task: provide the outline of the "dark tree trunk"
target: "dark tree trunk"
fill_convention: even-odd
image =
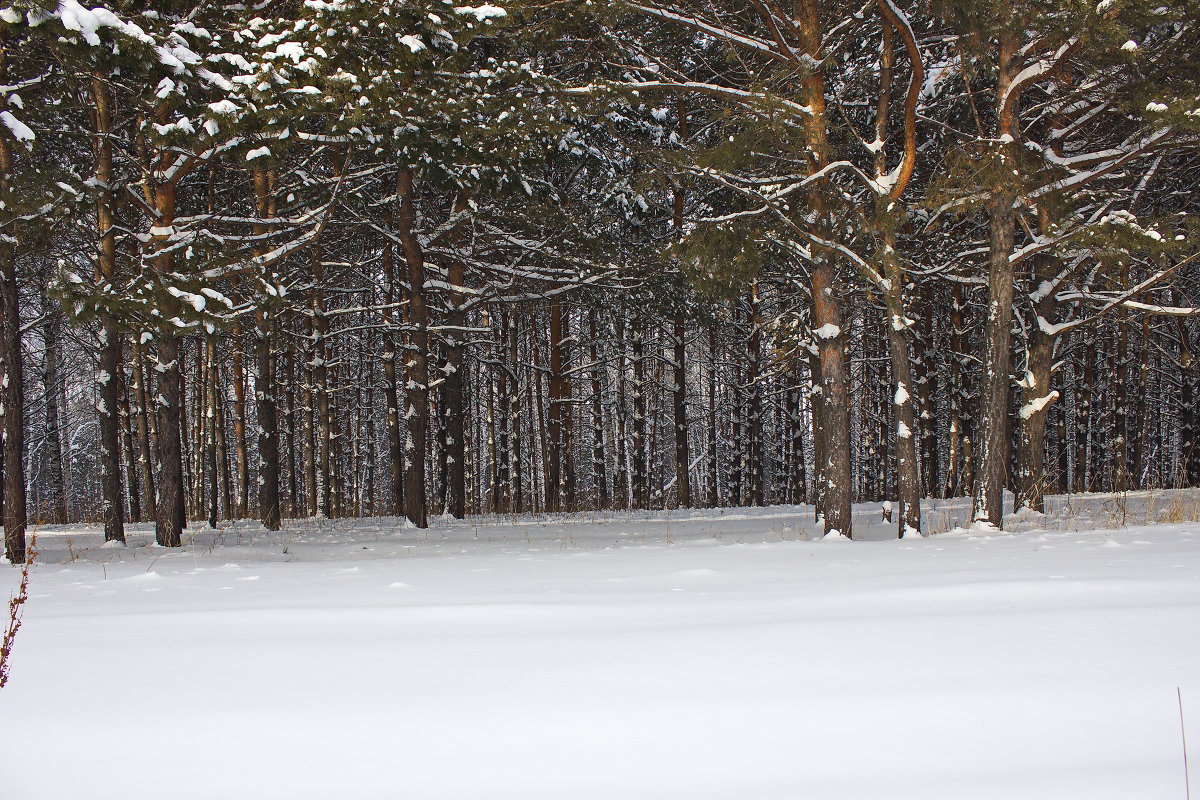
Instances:
[[[632,473],[633,507],[637,509],[647,509],[649,504],[649,481],[646,446],[647,439],[646,422],[647,406],[645,390],[645,373],[644,342],[641,324],[635,323],[631,331],[632,367],[633,376],[632,383],[633,423],[632,448]]]
[[[180,426],[181,408],[180,348],[178,338],[161,330],[157,340],[158,350],[158,426],[158,489],[156,523],[156,542],[161,546],[180,547],[182,524],[180,509],[183,487],[182,455]]]
[[[154,418],[150,403],[151,392],[147,386],[147,376],[145,356],[139,339],[135,336],[132,347],[133,353],[131,368],[138,407],[137,415],[138,463],[141,476],[146,518],[157,519],[157,498],[155,474],[155,463],[156,437],[153,427]]]
[[[139,483],[137,450],[133,424],[133,411],[131,406],[129,380],[122,366],[121,374],[120,401],[121,435],[125,458],[126,500],[128,504],[130,520],[136,522],[142,521],[141,491]]]
[[[269,530],[275,531],[281,528],[281,515],[279,493],[280,470],[275,366],[272,349],[275,320],[263,297],[255,312],[255,394],[258,431],[259,478],[258,483],[258,504],[261,523]],[[274,197],[272,176],[268,170],[255,169],[253,177],[258,220],[254,227],[256,235],[265,238],[271,229],[262,220],[273,218],[277,211]],[[256,254],[261,258],[266,255],[266,251],[259,247]],[[263,275],[263,281],[269,280],[269,275]]]
[[[99,379],[100,411],[99,416],[101,475],[104,509],[105,540],[124,542],[124,504],[121,481],[119,404],[120,400],[121,342],[115,319],[109,311],[103,311],[100,316],[101,328],[99,362],[100,372]],[[97,257],[97,279],[107,286],[111,286],[116,277],[117,247],[114,215],[113,178],[113,148],[110,136],[112,124],[110,97],[103,75],[96,74],[92,80],[96,139],[95,152],[95,180],[101,188],[97,202],[97,231],[99,238]]]
[[[1016,508],[1028,508],[1039,513],[1044,511],[1044,496],[1047,482],[1045,474],[1045,439],[1050,406],[1059,395],[1050,389],[1054,343],[1055,337],[1039,329],[1030,331],[1027,355],[1026,375],[1022,382],[1022,406],[1019,413],[1019,435],[1017,451],[1017,466],[1018,488],[1015,503]]]
[[[591,400],[592,406],[593,440],[592,457],[593,479],[596,489],[597,505],[598,509],[605,509],[610,506],[611,500],[607,476],[607,462],[604,439],[603,388],[605,368],[599,357],[599,340],[597,318],[598,312],[593,309],[590,315],[590,357],[592,364]]]
[[[275,531],[281,528],[281,515],[279,497],[279,448],[273,353],[271,347],[274,323],[267,310],[260,307],[256,312],[256,358],[255,391],[258,420],[259,476],[258,497],[261,523],[269,530]]]
[[[893,440],[896,458],[899,537],[919,535],[921,531],[921,484],[918,468],[918,456],[917,437],[919,430],[915,411],[917,386],[912,377],[911,334],[911,321],[907,318],[903,292],[905,277],[894,253],[894,243],[890,236],[885,236],[883,271],[890,285],[885,295],[888,318],[885,322],[893,381],[895,388],[892,405],[896,428]]]
[[[1010,375],[1010,345],[1014,295],[1013,278],[1014,268],[1010,258],[1015,244],[1016,220],[1011,186],[998,182],[992,189],[988,205],[989,227],[988,299],[984,333],[983,372],[979,399],[976,485],[973,500],[973,520],[1000,528],[1003,520],[1003,495],[1007,474],[1008,407]],[[1009,31],[1000,35],[997,91],[999,151],[997,157],[1001,162],[994,167],[998,173],[1016,159],[1015,126],[1011,109],[1016,105],[1007,103],[1017,45],[1017,33]]]
[[[687,406],[686,339],[686,326],[683,318],[676,318],[673,323],[673,338],[672,391],[675,441],[676,491],[677,503],[679,507],[688,508],[692,506],[691,471]]]
[[[244,352],[245,339],[240,325],[235,324],[232,331],[233,349],[231,360],[234,389],[234,429],[237,481],[235,517],[239,519],[247,518],[249,511],[248,445],[246,427],[247,414],[245,357]]]
[[[47,445],[47,466],[49,473],[49,510],[48,521],[53,524],[67,523],[67,507],[59,400],[60,394],[59,384],[63,379],[61,371],[61,311],[48,294],[44,294],[42,308],[44,319],[42,328],[45,351],[43,375],[43,384],[45,396],[45,433]]]
[[[422,250],[415,231],[416,215],[413,170],[406,168],[400,171],[398,178],[400,205],[397,215],[397,233],[402,245],[408,276],[409,321],[412,329],[405,357],[407,384],[407,409],[405,415],[408,427],[406,447],[404,510],[408,520],[418,528],[428,528],[426,493],[426,440],[429,410],[428,367],[428,316],[425,292],[425,270]]]

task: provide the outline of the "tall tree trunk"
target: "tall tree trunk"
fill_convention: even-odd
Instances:
[[[11,209],[13,205],[10,196],[14,162],[10,144],[6,137],[0,137],[0,199],[4,199],[4,214],[7,223],[0,237],[0,418],[0,430],[4,438],[0,449],[3,459],[3,504],[2,511],[5,541],[5,553],[11,564],[24,563],[26,556],[26,513],[23,416],[24,400],[21,355],[21,327],[19,313],[19,288],[17,280],[15,242]],[[6,31],[0,27],[0,83],[7,83],[8,45]],[[7,104],[7,100],[0,100],[0,110]]]
[[[121,337],[112,314],[107,309],[100,314],[101,335],[100,352],[100,439],[101,481],[104,497],[104,542],[125,542],[125,498],[121,491],[121,431],[119,418],[121,358]],[[116,238],[113,190],[113,143],[111,137],[113,125],[113,111],[107,84],[99,72],[92,76],[92,101],[95,107],[96,145],[96,185],[102,187],[96,203],[96,231],[100,240],[96,255],[97,281],[110,286],[116,279]]]
[[[183,473],[180,418],[181,414],[181,382],[179,362],[180,349],[178,337],[165,331],[161,331],[157,341],[158,351],[156,370],[159,374],[158,389],[158,489],[156,523],[156,541],[160,546],[173,547],[180,546],[182,525],[180,510],[183,488]]]
[[[231,361],[234,389],[234,432],[236,459],[237,485],[235,518],[242,519],[249,516],[249,466],[247,432],[247,418],[245,352],[245,338],[239,323],[235,323],[232,330],[233,347]]]
[[[295,349],[290,340],[285,353],[285,367],[284,386],[286,386],[286,424],[288,495],[289,516],[294,517],[302,516],[298,475],[296,405],[297,386],[296,381]],[[290,319],[284,323],[284,328],[291,328]]]
[[[269,530],[275,531],[281,528],[281,514],[279,496],[279,450],[275,367],[272,348],[275,319],[264,298],[260,300],[255,312],[255,393],[258,428],[259,471],[258,490],[258,503],[261,523]],[[277,211],[271,174],[268,170],[256,169],[253,175],[258,220],[254,226],[255,235],[264,239],[271,231],[263,220],[274,218]],[[260,247],[255,254],[261,258],[266,255],[265,247]],[[263,274],[262,281],[270,280],[269,274]]]
[[[1121,306],[1113,311],[1117,329],[1115,358],[1112,360],[1111,371],[1114,392],[1113,425],[1115,432],[1110,444],[1113,474],[1112,487],[1113,492],[1125,492],[1130,486],[1128,451],[1128,386],[1127,382],[1128,340],[1128,315],[1125,307]],[[1127,289],[1129,285],[1128,267],[1126,264],[1123,285],[1122,289]]]
[[[590,312],[590,358],[592,363],[591,400],[592,407],[593,435],[592,466],[598,509],[607,509],[611,504],[611,500],[607,475],[607,460],[604,439],[603,386],[606,369],[599,356],[598,311],[594,309]]]
[[[255,391],[258,418],[259,480],[258,492],[261,523],[269,530],[275,531],[281,528],[281,514],[279,498],[279,453],[275,371],[271,344],[275,324],[267,309],[260,306],[255,315],[256,353]]]
[[[746,457],[748,476],[748,505],[763,506],[765,501],[765,485],[761,353],[761,326],[756,285],[751,289],[747,365],[747,387],[749,392],[747,410],[747,440]]]
[[[821,469],[822,499],[825,532],[853,538],[851,507],[852,481],[850,442],[849,374],[846,356],[846,338],[842,331],[842,315],[836,287],[836,265],[831,254],[817,258],[812,268],[810,291],[813,329],[817,342],[821,397],[820,427],[816,435],[822,438],[821,450],[823,462]],[[821,70],[805,71],[801,81],[802,102],[813,110],[804,120],[804,135],[808,147],[810,172],[816,173],[829,163],[829,148],[826,132],[825,82]],[[799,0],[797,20],[805,53],[817,62],[822,58],[823,31],[818,0]],[[826,204],[827,180],[815,181],[809,194],[810,213],[820,226],[828,227]]]
[[[895,391],[892,399],[896,428],[893,441],[896,456],[897,493],[899,506],[898,525],[900,539],[921,534],[921,484],[918,469],[917,424],[914,393],[918,390],[912,376],[911,343],[911,321],[906,314],[903,292],[905,277],[894,251],[894,238],[889,234],[885,239],[883,258],[884,273],[889,283],[885,296],[888,318],[886,326],[891,368]]]
[[[1075,492],[1080,493],[1088,491],[1089,431],[1093,424],[1092,415],[1092,392],[1095,379],[1095,346],[1094,333],[1089,329],[1084,341],[1084,346],[1080,358],[1083,362],[1082,375],[1078,370],[1078,358],[1076,362],[1076,369],[1075,436]]]
[[[183,405],[181,363],[182,350],[179,335],[165,322],[160,324],[156,336],[158,353],[156,367],[158,396],[157,400],[158,490],[156,524],[156,542],[161,546],[180,547],[183,526],[184,480],[182,438],[184,409]],[[170,236],[175,215],[176,197],[174,184],[156,180],[149,189],[156,209],[155,231],[151,239],[153,265],[161,280],[169,280],[174,268],[174,252],[171,247]],[[159,290],[157,297],[164,321],[177,316],[179,301],[163,288]]]
[[[133,428],[133,414],[130,398],[129,382],[123,367],[119,375],[121,382],[119,395],[120,399],[120,407],[121,435],[125,456],[126,497],[129,509],[130,521],[139,522],[143,520],[138,471],[138,458],[136,448],[136,439]]]
[[[1142,315],[1141,324],[1141,339],[1139,353],[1139,379],[1136,384],[1137,402],[1134,418],[1137,428],[1133,444],[1133,487],[1140,489],[1146,487],[1146,455],[1150,426],[1147,408],[1150,385],[1151,336],[1149,315]]]
[[[649,502],[649,478],[647,466],[646,440],[647,406],[645,390],[646,379],[642,325],[635,324],[631,332],[632,365],[633,375],[632,384],[633,420],[633,430],[631,451],[632,468],[633,507],[637,509],[647,509]]]
[[[1014,293],[1014,268],[1010,258],[1015,245],[1016,217],[1013,207],[1013,190],[1009,182],[997,179],[987,204],[989,221],[988,301],[984,332],[983,370],[978,413],[977,471],[973,505],[973,520],[998,528],[1002,526],[1003,510],[1003,490],[1006,485],[1010,348]],[[1014,138],[1017,133],[1012,109],[1017,101],[1009,99],[1013,76],[1013,65],[1017,50],[1017,32],[1007,31],[999,36],[997,111],[999,117],[996,174],[1002,173],[1005,166],[1014,167],[1017,151]]]
[[[1026,507],[1040,513],[1044,511],[1044,497],[1047,481],[1045,473],[1046,450],[1045,443],[1050,406],[1058,399],[1060,393],[1051,390],[1053,355],[1058,335],[1049,331],[1040,322],[1056,320],[1056,290],[1055,271],[1059,268],[1054,258],[1037,257],[1034,275],[1035,283],[1042,287],[1036,296],[1033,311],[1039,324],[1029,326],[1025,376],[1019,383],[1021,390],[1021,405],[1017,422],[1019,428],[1016,457],[1017,487],[1014,509]],[[1040,231],[1048,235],[1050,225],[1047,210],[1039,208]]]
[[[718,338],[715,327],[710,327],[708,333],[708,344],[710,363],[708,386],[708,418],[707,423],[708,467],[708,503],[710,507],[721,507],[720,488],[719,437],[717,413],[719,356]]]
[[[1020,384],[1022,391],[1022,406],[1019,412],[1019,434],[1017,456],[1018,489],[1015,502],[1015,508],[1028,508],[1039,513],[1044,511],[1044,496],[1046,487],[1045,464],[1045,439],[1050,405],[1058,398],[1058,392],[1050,389],[1055,336],[1039,329],[1030,331],[1027,354],[1026,375]]]
[[[221,501],[222,517],[226,519],[232,519],[234,515],[233,499],[227,437],[227,396],[224,385],[221,381],[220,359],[218,358],[214,365],[215,372],[214,379],[216,391],[215,443],[217,467],[216,479],[219,485],[219,492]],[[219,354],[219,340],[217,344]]]
[[[553,302],[550,310],[549,345],[550,353],[548,429],[549,453],[547,485],[547,510],[553,512],[574,510],[574,483],[572,449],[573,430],[572,425],[572,385],[568,375],[570,354],[569,349],[570,325],[569,311],[561,301]]]
[[[385,308],[383,312],[383,357],[384,390],[386,409],[386,422],[389,446],[389,471],[391,494],[391,504],[388,511],[394,516],[402,516],[404,512],[404,437],[401,428],[396,362],[397,355],[394,306],[399,298],[395,268],[394,245],[389,237],[385,242],[382,257],[386,285]],[[390,228],[394,220],[390,203],[385,212],[385,219]]]
[[[219,372],[217,364],[216,336],[209,336],[206,345],[206,357],[208,372],[207,382],[205,440],[204,444],[205,458],[203,482],[206,490],[209,528],[216,530],[220,505],[218,470],[217,428],[219,397]]]
[[[673,334],[672,392],[675,445],[676,488],[677,506],[689,509],[692,505],[691,472],[688,417],[687,413],[686,330],[685,320],[678,316],[673,322]]]
[[[467,392],[464,371],[466,312],[464,308],[465,297],[460,291],[454,291],[449,299],[450,307],[447,316],[446,355],[445,376],[441,386],[441,403],[445,410],[446,493],[446,512],[458,519],[464,518],[466,513],[467,450],[466,443]],[[456,290],[465,286],[465,267],[460,258],[452,258],[449,263],[448,273],[449,283]],[[456,217],[465,214],[469,206],[469,194],[463,191],[455,200],[452,212]],[[463,246],[460,221],[450,235],[451,246]]]
[[[124,523],[124,499],[121,482],[121,449],[119,409],[121,389],[120,375],[122,368],[120,345],[121,340],[120,333],[111,314],[103,314],[101,318],[102,334],[100,357],[100,441],[101,472],[104,506],[105,541],[125,542]]]
[[[950,334],[949,395],[950,401],[947,469],[943,497],[961,496],[972,492],[970,485],[964,487],[964,475],[970,468],[968,404],[965,383],[967,371],[964,366],[964,302],[961,283],[953,283],[951,289]]]
[[[145,513],[148,518],[157,520],[157,496],[155,474],[155,463],[156,437],[153,427],[153,414],[150,403],[150,393],[147,382],[146,360],[140,339],[135,335],[132,345],[133,355],[131,367],[138,407],[137,417],[138,455],[138,463],[141,476]]]
[[[59,384],[63,379],[61,372],[61,311],[54,300],[44,293],[42,307],[44,318],[42,328],[45,351],[43,375],[43,384],[45,395],[45,433],[47,444],[47,466],[49,473],[49,512],[48,521],[53,524],[67,523],[67,502],[64,475],[64,465],[60,421]]]
[[[426,496],[425,456],[429,409],[428,368],[428,316],[425,292],[425,270],[422,250],[415,231],[416,217],[414,178],[411,168],[403,168],[398,175],[400,205],[397,215],[397,234],[401,242],[408,275],[409,319],[412,329],[405,357],[407,381],[407,427],[405,485],[405,513],[409,521],[418,528],[428,528]]]
[[[523,473],[522,451],[524,438],[522,434],[520,401],[519,360],[519,336],[517,326],[511,316],[511,312],[506,311],[504,316],[507,335],[509,362],[513,367],[512,384],[509,396],[509,426],[512,439],[512,512],[518,513],[524,510]]]

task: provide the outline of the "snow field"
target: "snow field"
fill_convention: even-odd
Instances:
[[[1074,530],[1121,514],[1159,519],[1198,496],[1130,495],[1118,509],[1109,495],[1053,500],[1050,517],[1018,516],[1005,534],[956,531],[918,540],[819,542],[810,509],[799,507],[448,521],[422,532],[384,520],[294,522],[277,534],[243,522],[174,550],[147,546],[149,529],[135,527],[129,548],[102,548],[97,528],[44,529],[10,684],[0,695],[0,715],[19,742],[0,753],[0,796],[7,800],[180,798],[545,798],[1182,798],[1183,774],[1175,686],[1181,686],[1187,718],[1200,735],[1200,524],[1182,521],[1104,530]],[[888,536],[877,508],[858,509],[865,535]],[[0,591],[15,587],[16,570],[4,570]],[[946,502],[947,519],[963,511]]]

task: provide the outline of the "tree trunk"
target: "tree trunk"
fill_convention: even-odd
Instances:
[[[0,418],[3,444],[0,450],[3,460],[3,505],[2,510],[6,556],[12,564],[24,563],[26,558],[26,515],[23,412],[24,402],[21,355],[21,327],[19,313],[19,292],[10,203],[5,203],[4,210],[7,224],[0,241]],[[14,166],[13,157],[8,139],[0,136],[0,197],[8,198]],[[0,27],[0,83],[7,83],[8,46],[6,32]],[[7,104],[0,100],[0,108]]]
[[[42,309],[44,317],[42,327],[45,350],[43,377],[43,384],[45,395],[45,433],[47,444],[47,466],[49,473],[49,512],[48,521],[53,524],[67,523],[67,504],[60,420],[59,384],[63,379],[61,372],[61,311],[47,293],[43,295]]]
[[[894,251],[893,235],[885,235],[883,270],[889,285],[885,293],[888,318],[885,324],[887,335],[892,375],[895,388],[893,406],[896,428],[894,439],[896,462],[899,537],[919,536],[921,532],[921,483],[918,470],[917,425],[914,394],[918,389],[912,377],[911,361],[911,320],[907,319],[903,293],[905,277]]]
[[[415,232],[416,217],[414,179],[411,168],[403,168],[398,174],[400,205],[397,216],[397,233],[401,242],[408,275],[409,322],[413,326],[405,359],[407,382],[407,430],[405,476],[405,513],[409,521],[418,528],[428,528],[426,493],[425,456],[429,409],[428,388],[428,315],[425,294],[425,272],[422,248]]]
[[[817,258],[812,268],[810,295],[812,306],[812,323],[817,345],[821,396],[820,428],[822,463],[820,471],[822,490],[821,503],[826,534],[839,534],[853,539],[851,506],[852,484],[850,441],[849,377],[846,355],[846,338],[842,332],[842,315],[836,287],[836,266],[831,255]],[[801,82],[803,102],[813,110],[804,120],[804,132],[809,155],[809,168],[814,174],[829,163],[829,147],[826,134],[825,80],[819,69],[804,72]],[[799,0],[797,21],[806,55],[817,60],[821,59],[823,30],[818,0]],[[814,182],[809,195],[811,217],[827,228],[828,222],[824,194],[830,190],[826,180]]]
[[[235,518],[245,519],[249,513],[248,445],[246,427],[247,414],[246,391],[246,375],[244,349],[245,341],[240,324],[235,323],[232,330],[233,349],[231,360],[234,388],[234,432],[236,459],[237,485]]]
[[[692,505],[691,473],[688,418],[687,413],[686,332],[685,320],[677,317],[673,323],[673,370],[672,390],[675,444],[676,490],[677,506],[689,509]]]
[[[281,528],[281,514],[279,496],[279,449],[275,365],[271,346],[275,327],[275,320],[264,298],[260,298],[255,314],[255,394],[258,429],[258,444],[259,458],[258,503],[261,523],[269,530],[275,531]],[[273,181],[269,170],[255,169],[253,176],[258,220],[254,226],[255,235],[264,238],[269,235],[269,227],[263,220],[275,217],[277,210],[272,187]],[[265,247],[258,247],[255,254],[261,258],[266,255]],[[269,274],[263,274],[262,281],[270,280]]]
[[[1014,508],[1028,508],[1039,513],[1044,512],[1044,496],[1046,487],[1045,464],[1045,437],[1050,406],[1058,396],[1058,392],[1050,390],[1055,336],[1038,329],[1030,331],[1027,355],[1026,374],[1020,385],[1022,389],[1022,406],[1019,413],[1019,435],[1017,453],[1018,489]],[[1047,301],[1053,303],[1053,297]]]
[[[153,418],[150,403],[150,394],[146,379],[145,356],[139,339],[135,335],[132,346],[133,354],[131,369],[138,406],[137,418],[138,458],[144,501],[145,515],[151,519],[157,519],[157,498],[155,474],[155,463],[156,437],[152,425]]]
[[[646,413],[644,342],[641,324],[635,323],[631,332],[632,366],[633,373],[632,388],[633,418],[632,453],[632,473],[633,507],[637,509],[646,509],[649,504],[649,477],[647,467],[646,436]]]
[[[710,364],[708,386],[708,418],[707,422],[708,468],[708,507],[720,507],[721,503],[720,491],[719,436],[717,411],[719,355],[718,339],[715,328],[709,327],[708,338]]]
[[[747,413],[747,434],[748,504],[754,506],[762,506],[765,502],[765,485],[761,353],[761,321],[758,308],[757,284],[751,289],[747,365],[747,381],[749,393]]]
[[[133,428],[133,414],[130,398],[129,381],[122,366],[119,376],[121,381],[119,393],[120,407],[121,435],[125,458],[126,497],[129,509],[130,521],[139,522],[143,520],[138,471],[138,460],[136,448],[136,439]]]
[[[593,481],[596,487],[597,509],[605,509],[610,506],[611,500],[607,475],[607,460],[604,439],[603,386],[606,369],[600,358],[599,352],[598,313],[594,308],[590,313],[590,350],[589,355],[592,363],[591,370],[591,409],[593,433],[592,461]]]

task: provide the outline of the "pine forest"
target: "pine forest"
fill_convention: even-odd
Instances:
[[[402,516],[419,529],[438,516],[811,503],[826,532],[853,538],[852,503],[881,503],[900,537],[922,532],[921,498],[972,497],[970,523],[1001,528],[1005,489],[1019,508],[1042,511],[1044,495],[1200,485],[1200,225],[1200,5],[1117,0],[837,2],[594,0],[466,6],[434,0],[148,3],[24,0],[0,9],[0,356],[3,372],[3,518],[7,558],[22,562],[31,525],[102,520],[107,541],[123,541],[126,524],[153,520],[157,544],[176,547],[189,528],[254,517],[272,531],[286,518]]]

